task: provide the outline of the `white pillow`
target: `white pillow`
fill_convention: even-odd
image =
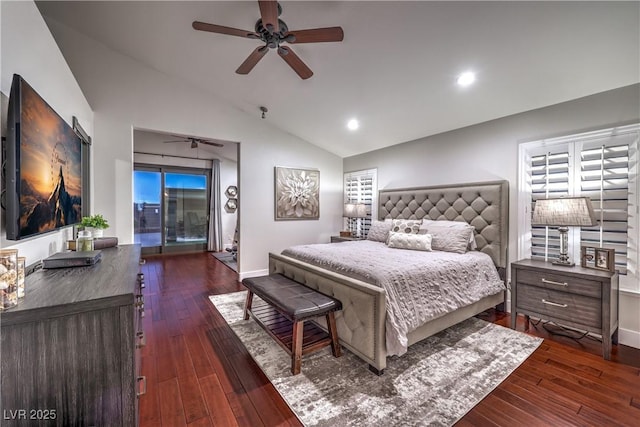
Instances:
[[[419,234],[425,234],[429,232],[428,229],[430,225],[434,228],[434,227],[439,229],[446,228],[451,228],[461,230],[467,230],[471,229],[471,234],[470,232],[467,250],[473,250],[477,249],[477,245],[475,239],[475,227],[465,222],[460,221],[438,220],[423,219],[421,224]],[[466,235],[466,231],[462,232]]]
[[[474,227],[466,223],[458,223],[463,225],[453,226],[450,224],[440,224],[444,221],[432,221],[422,228],[424,231],[432,236],[431,247],[434,251],[454,252],[460,254],[466,253],[470,240],[473,236]],[[447,221],[450,223],[453,221]]]
[[[367,235],[367,239],[372,241],[385,242],[387,241],[388,235],[392,227],[392,221],[380,221],[374,220],[372,223]]]
[[[387,243],[388,247],[393,248],[407,249],[425,251],[431,251],[432,236],[429,234],[413,234],[401,232],[396,232],[390,231]]]

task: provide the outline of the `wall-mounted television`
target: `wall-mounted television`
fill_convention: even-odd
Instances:
[[[82,142],[71,126],[63,120],[21,76],[14,73],[9,100],[7,119],[7,133],[5,167],[5,199],[6,235],[8,240],[18,240],[59,229],[79,223],[82,218]]]

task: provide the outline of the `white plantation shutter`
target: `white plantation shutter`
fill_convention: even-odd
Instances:
[[[347,229],[357,235],[365,237],[368,233],[372,220],[375,216],[377,211],[377,169],[368,169],[359,171],[344,173],[344,203],[362,203],[366,205],[367,209],[367,216],[364,218],[353,218],[347,219]]]
[[[627,266],[627,252],[630,184],[629,186],[629,158],[630,150],[637,136],[632,134],[616,135],[583,143],[580,152],[580,195],[590,197],[599,223],[596,227],[582,228],[580,238],[581,244],[588,246],[605,247],[615,249],[615,259],[616,267],[621,274],[626,274]]]
[[[565,144],[557,147],[550,148],[546,147],[544,153],[531,154],[530,172],[531,194],[531,213],[537,200],[542,199],[565,196],[569,195],[571,179],[568,148]],[[558,230],[554,227],[531,225],[531,259],[554,260],[558,259],[560,243]]]
[[[585,196],[591,199],[598,223],[595,227],[569,227],[570,252],[574,257],[574,261],[579,264],[580,245],[615,249],[615,266],[622,276],[630,274],[629,278],[621,278],[621,282],[636,283],[632,288],[640,288],[637,284],[639,256],[638,246],[640,238],[637,228],[640,224],[638,202],[638,147],[640,143],[640,125],[637,124],[522,144],[520,150],[520,204],[526,216],[520,223],[525,228],[520,237],[520,257],[554,260],[558,257],[559,239],[556,227],[531,226],[531,215],[535,201],[542,198],[568,196]]]

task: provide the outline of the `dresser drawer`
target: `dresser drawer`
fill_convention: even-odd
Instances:
[[[600,299],[602,294],[601,286],[601,282],[559,274],[551,272],[519,269],[517,275],[517,280],[518,284],[526,284],[551,290],[556,290],[562,292],[567,292]]]
[[[553,320],[564,320],[594,328],[600,329],[602,326],[601,303],[600,299],[545,288],[536,286],[532,286],[518,282],[517,285],[517,308],[533,312],[539,314],[543,317]]]

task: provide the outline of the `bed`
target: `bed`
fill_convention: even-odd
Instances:
[[[379,191],[378,206],[378,220],[401,219],[448,220],[463,221],[473,226],[476,250],[491,260],[500,278],[504,281],[507,262],[508,218],[508,181],[493,181],[456,185],[386,190]],[[369,364],[369,368],[378,375],[383,373],[388,355],[403,353],[392,347],[387,351],[388,312],[394,304],[388,297],[384,288],[360,272],[341,270],[333,271],[324,264],[296,258],[290,255],[270,253],[269,258],[269,274],[278,273],[340,300],[344,308],[336,317],[338,333],[342,344]],[[410,345],[474,315],[504,302],[504,285],[489,294],[445,314],[440,315],[406,331],[406,346]],[[346,242],[329,245],[337,250],[346,250]],[[403,249],[389,249],[397,252]]]

